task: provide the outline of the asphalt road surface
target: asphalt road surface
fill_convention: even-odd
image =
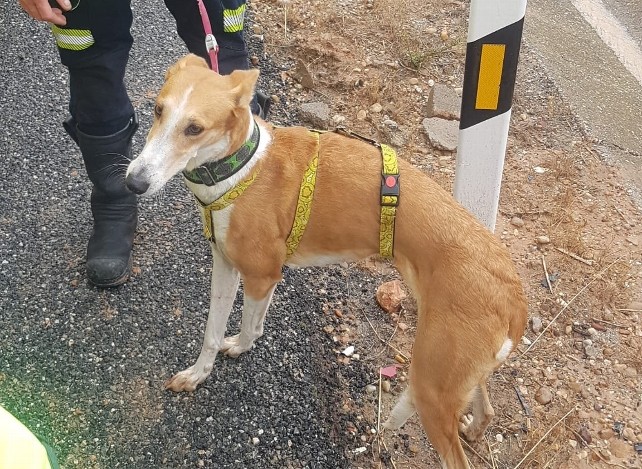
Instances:
[[[330,320],[321,313],[323,304],[338,304],[349,296],[376,312],[372,299],[378,280],[346,269],[285,271],[286,282],[279,285],[266,322],[266,333],[253,350],[235,360],[218,357],[212,376],[194,393],[177,395],[163,389],[163,381],[194,362],[200,349],[208,306],[210,256],[191,197],[176,177],[160,197],[143,200],[135,248],[135,276],[126,286],[106,291],[88,287],[84,277],[84,251],[91,228],[89,205],[90,187],[77,149],[61,128],[68,97],[67,79],[47,26],[31,20],[19,9],[17,0],[0,2],[1,38],[0,100],[2,165],[0,180],[0,403],[56,448],[66,467],[97,468],[281,468],[285,467],[348,468],[353,450],[363,445],[357,436],[366,433],[365,423],[341,407],[364,400],[364,387],[375,380],[358,361],[339,368],[331,339],[321,329]],[[135,153],[139,152],[151,121],[153,99],[168,65],[186,52],[162,3],[156,0],[135,0],[135,41],[126,82],[142,124],[135,140]],[[267,62],[262,64],[263,83],[277,82],[278,71]],[[344,436],[348,420],[360,431],[354,439]],[[232,334],[240,317],[238,303],[231,317]],[[281,122],[290,122],[286,111],[281,111]]]
[[[642,81],[631,72],[631,67],[638,71],[638,75],[642,73],[642,11],[639,0],[616,1],[612,0],[540,0],[528,2],[524,34],[524,42],[536,51],[548,75],[556,84],[589,133],[603,144],[603,155],[611,158],[627,171],[630,184],[642,206]],[[624,38],[631,43],[614,48],[608,45],[604,38],[610,36],[613,43],[620,43]],[[629,62],[629,69],[624,65],[623,60]]]

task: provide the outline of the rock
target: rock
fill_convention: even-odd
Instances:
[[[346,121],[346,117],[345,116],[338,114],[337,114],[332,117],[332,120],[335,125],[339,125]]]
[[[551,242],[549,237],[547,236],[538,236],[535,241],[536,241],[537,244],[542,245],[548,244]]]
[[[374,385],[370,384],[368,385],[367,385],[365,389],[368,394],[372,394],[376,393],[377,389],[378,388]]]
[[[527,346],[531,345],[532,343],[532,341],[525,336],[523,336],[522,339],[522,343]]]
[[[363,110],[359,110],[357,114],[357,120],[365,120],[367,116],[367,111]]]
[[[258,66],[260,61],[258,57],[259,56],[252,55],[250,59],[252,65],[254,66]]]
[[[253,445],[258,445],[260,441],[258,437],[253,437],[252,440]]]
[[[631,236],[630,236],[626,238],[626,242],[627,241],[632,244],[632,245],[637,246],[639,245],[639,241],[637,237]]]
[[[587,357],[590,358],[594,358],[599,355],[600,351],[600,349],[591,343],[590,345],[586,345],[584,348],[584,352]]]
[[[405,331],[407,330],[409,326],[406,323],[400,322],[399,321],[398,326],[401,331]]]
[[[434,117],[424,119],[422,123],[431,145],[436,149],[453,152],[456,151],[457,147],[459,132],[459,126],[458,121],[446,120]]]
[[[630,442],[636,441],[635,440],[636,438],[634,430],[630,427],[626,427],[628,428],[625,428],[622,434],[624,438]]]
[[[542,405],[546,405],[550,403],[552,401],[553,395],[552,391],[548,387],[544,386],[541,386],[537,391],[535,395],[535,399],[538,403]]]
[[[393,281],[387,282],[379,286],[376,293],[376,301],[383,310],[390,314],[394,312],[399,312],[401,309],[402,302],[406,299],[407,295],[403,288],[400,280],[395,280]]]
[[[628,458],[633,455],[633,451],[631,446],[625,442],[616,438],[615,440],[611,441],[609,447],[611,454],[618,458],[624,459]]]
[[[332,334],[334,331],[334,326],[330,325],[325,325],[323,329],[327,334]]]
[[[623,372],[625,376],[630,377],[636,377],[637,375],[637,371],[635,368],[631,367],[627,367]]]
[[[524,222],[523,219],[517,216],[515,216],[511,218],[510,222],[513,226],[520,227],[524,226]]]
[[[347,346],[342,352],[343,355],[347,357],[351,357],[354,354],[355,348],[354,346]]]
[[[380,103],[374,103],[374,104],[370,106],[370,111],[374,113],[379,113],[382,111],[383,107]]]
[[[327,104],[320,102],[315,102],[311,103],[304,103],[300,105],[299,112],[299,118],[304,122],[314,127],[321,129],[327,129],[331,118],[330,115],[330,109]]]
[[[312,89],[314,86],[314,81],[304,62],[302,60],[298,60],[294,71],[288,73],[296,80],[305,88]]]
[[[441,40],[445,42],[446,41],[449,39],[449,35],[447,30],[445,29],[441,31],[440,36]]]
[[[610,428],[605,428],[600,430],[599,430],[598,434],[601,438],[605,440],[609,440],[615,436],[615,432]]]
[[[606,321],[613,321],[614,319],[614,313],[609,308],[605,308],[603,312],[602,313],[602,319]]]
[[[592,443],[592,437],[589,431],[586,427],[581,427],[578,433],[583,441],[583,443],[587,445]]]
[[[389,381],[387,380],[383,380],[381,384],[382,390],[384,392],[389,393],[391,389],[391,385]]]
[[[443,84],[435,84],[430,90],[426,109],[428,117],[438,117],[449,120],[459,120],[461,105],[461,99],[457,94],[453,88]]]
[[[502,434],[496,434],[495,439],[498,443],[502,443],[504,440],[504,438]]]
[[[410,78],[409,83],[414,86],[414,85],[418,85],[419,81],[417,78],[413,77],[414,78]]]
[[[416,454],[420,451],[418,446],[414,444],[410,444],[412,445],[409,445],[408,449],[411,453]]]
[[[542,331],[543,326],[541,318],[537,317],[533,317],[531,321],[531,328],[533,332],[537,334],[538,333]]]
[[[280,104],[281,100],[279,96],[275,94],[274,94],[270,96],[271,99],[273,104]]]

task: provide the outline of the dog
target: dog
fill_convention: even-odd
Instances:
[[[234,358],[250,349],[263,332],[264,319],[284,264],[297,267],[356,261],[386,251],[416,297],[418,308],[417,329],[410,367],[409,383],[383,427],[397,430],[416,412],[444,467],[458,469],[470,467],[458,437],[460,433],[470,440],[479,440],[494,414],[485,385],[490,374],[506,360],[521,338],[527,321],[527,305],[522,284],[508,253],[496,238],[432,179],[402,159],[396,162],[398,174],[383,172],[382,147],[335,132],[314,132],[302,127],[274,127],[250,113],[250,105],[258,75],[258,70],[236,71],[224,77],[210,70],[203,59],[188,54],[169,68],[155,104],[154,121],[141,154],[127,167],[126,184],[134,193],[151,195],[181,171],[202,212],[205,233],[211,242],[213,261],[210,306],[202,349],[195,364],[166,381],[165,386],[172,391],[192,391],[209,376],[219,350]],[[226,338],[225,329],[241,277],[245,288],[240,333]],[[383,209],[394,207],[392,242],[384,242],[390,232],[390,212]]]

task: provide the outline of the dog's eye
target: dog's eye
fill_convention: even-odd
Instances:
[[[156,117],[160,117],[162,113],[162,109],[163,109],[160,105],[156,104],[154,108],[154,113]]]
[[[196,124],[190,124],[185,130],[185,135],[189,135],[193,136],[198,135],[205,130],[200,126]]]

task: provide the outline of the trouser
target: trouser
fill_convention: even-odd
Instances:
[[[52,27],[63,65],[69,69],[70,79],[70,95],[69,110],[79,130],[90,135],[111,135],[126,127],[134,111],[123,81],[129,54],[133,41],[130,31],[133,18],[129,0],[82,0],[73,3],[77,7],[66,14],[67,22],[65,27]],[[213,32],[220,47],[218,56],[220,73],[227,74],[236,69],[245,69],[249,67],[247,50],[242,31],[246,0],[204,0],[210,19]],[[178,33],[185,43],[189,51],[209,60],[205,46],[205,35],[198,7],[197,0],[165,0],[165,4],[175,19]]]

